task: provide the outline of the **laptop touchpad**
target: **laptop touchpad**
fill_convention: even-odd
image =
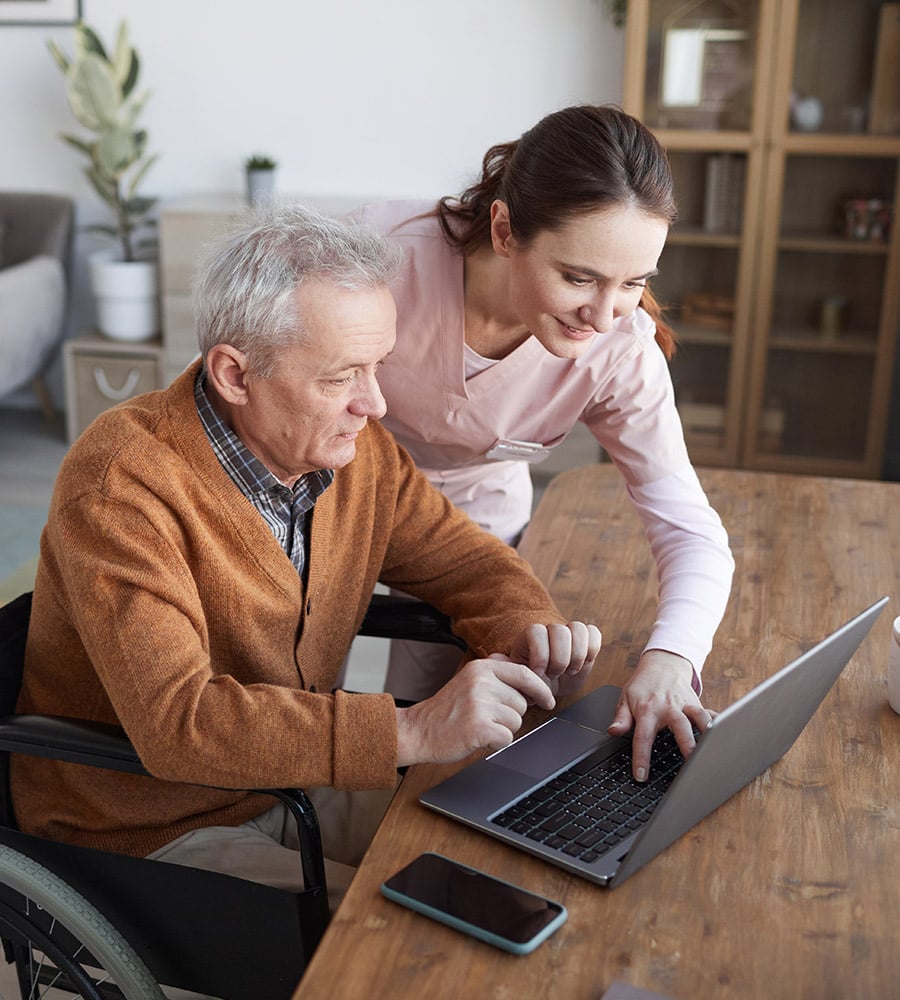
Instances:
[[[536,730],[518,739],[508,747],[493,754],[487,759],[506,768],[540,779],[548,777],[586,752],[602,744],[606,740],[594,732],[560,718],[554,718]]]

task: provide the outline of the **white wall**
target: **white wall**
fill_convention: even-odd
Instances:
[[[548,112],[571,103],[620,101],[624,34],[612,24],[603,0],[121,0],[84,0],[84,19],[110,43],[120,18],[125,17],[142,61],[142,86],[153,90],[142,120],[161,159],[148,176],[143,192],[170,199],[194,192],[242,190],[242,159],[254,152],[266,152],[279,160],[279,191],[350,196],[440,195],[458,192],[477,174],[483,153],[493,143],[514,138]],[[77,199],[79,225],[107,219],[105,208],[83,179],[81,158],[58,139],[59,131],[79,131],[68,109],[60,73],[45,46],[50,36],[71,52],[70,28],[0,27],[0,145],[0,189],[65,191]],[[94,315],[85,284],[84,255],[97,245],[97,237],[81,234],[76,243],[76,285],[70,334],[90,326]],[[54,395],[61,399],[59,370],[50,378]]]

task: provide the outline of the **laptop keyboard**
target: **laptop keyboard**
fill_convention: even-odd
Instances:
[[[673,780],[684,760],[670,731],[665,729],[657,735],[653,748],[649,780],[640,784],[631,777],[631,743],[609,755],[608,748],[596,751],[535,789],[493,817],[491,822],[585,862],[594,861],[644,825]]]

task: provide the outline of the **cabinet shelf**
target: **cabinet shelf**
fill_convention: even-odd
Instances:
[[[872,240],[852,240],[844,237],[823,235],[811,232],[807,234],[784,234],[779,237],[778,248],[787,251],[839,254],[886,256],[890,248],[889,244]]]
[[[861,333],[846,332],[832,338],[826,338],[818,329],[810,328],[805,330],[797,330],[785,331],[773,329],[769,338],[769,345],[772,350],[829,354],[850,354],[876,356],[878,347],[873,338]]]
[[[677,327],[676,334],[678,342],[683,345],[690,345],[729,348],[733,345],[733,333],[729,330],[725,330],[701,327],[683,323],[675,319]]]
[[[677,225],[671,230],[667,242],[671,245],[721,247],[736,248],[740,246],[741,239],[739,233],[712,233],[697,227],[681,227]]]
[[[885,157],[892,158],[900,156],[900,138],[891,136],[873,135],[861,133],[840,134],[808,133],[789,132],[784,135],[780,142],[786,153],[802,155],[868,157]]]

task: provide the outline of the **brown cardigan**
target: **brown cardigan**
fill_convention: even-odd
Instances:
[[[20,711],[84,717],[123,725],[153,779],[16,756],[12,765],[13,796],[22,829],[81,844],[143,856],[197,826],[241,824],[271,806],[272,799],[233,789],[328,785],[345,789],[388,787],[396,777],[396,716],[389,695],[331,693],[341,664],[361,621],[377,579],[435,603],[456,619],[456,628],[478,655],[505,650],[528,623],[564,621],[528,567],[511,549],[483,531],[435,491],[385,430],[374,423],[358,438],[356,457],[317,501],[312,520],[308,584],[306,589],[269,528],[217,461],[199,421],[193,397],[196,364],[167,389],[130,400],[100,416],[72,447],[60,471],[41,545]]]

